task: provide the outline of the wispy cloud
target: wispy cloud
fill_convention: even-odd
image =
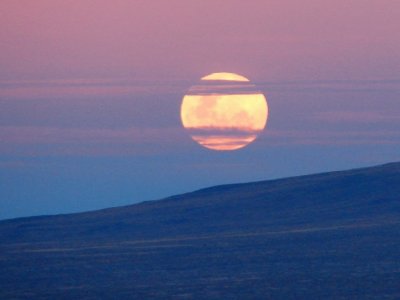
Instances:
[[[0,128],[0,154],[35,155],[124,155],[144,154],[151,155],[161,152],[170,151],[173,149],[177,150],[176,144],[178,140],[185,140],[186,136],[182,128],[163,128],[161,129],[149,128],[104,129],[38,127],[21,126],[21,127],[4,126]]]
[[[185,151],[193,145],[188,133],[181,128],[151,128],[99,129],[77,128],[35,127],[23,126],[19,127],[3,126],[0,130],[0,155],[32,156],[62,156],[66,155],[79,156],[88,156],[153,155],[157,154],[174,153]],[[268,130],[259,137],[260,145],[269,146],[321,145],[368,145],[385,144],[400,145],[400,132],[395,130],[353,131],[340,131],[282,130]]]
[[[36,99],[40,98],[45,99],[57,97],[69,98],[74,97],[109,96],[142,95],[153,95],[179,93],[186,91],[190,84],[184,81],[174,80],[169,81],[165,80],[161,82],[157,81],[140,80],[136,80],[128,78],[114,79],[84,79],[40,80],[23,80],[19,81],[15,80],[0,81],[0,99]]]
[[[400,123],[400,115],[391,113],[385,114],[381,112],[373,111],[331,111],[327,112],[318,112],[311,117],[315,119],[321,121],[333,123],[345,122],[350,123],[374,123],[391,122]]]
[[[400,92],[400,79],[387,79],[385,80],[302,80],[290,81],[286,80],[276,81],[259,81],[253,82],[256,86],[266,91],[304,92],[347,92],[351,91],[372,92],[391,91]]]
[[[0,81],[0,98],[25,99],[30,99],[64,97],[118,96],[133,95],[151,95],[187,93],[192,86],[192,92],[201,94],[201,90],[196,90],[200,87],[194,85],[196,81],[172,79],[159,81],[153,80],[126,78],[100,78],[96,79],[84,78],[75,78],[73,79],[22,80],[4,80]],[[400,80],[390,79],[386,80],[327,80],[323,81],[311,80],[287,81],[283,80],[279,81],[256,81],[250,85],[252,89],[257,88],[264,91],[307,92],[329,91],[334,92],[362,91],[366,92],[393,91],[400,92]],[[249,87],[244,87],[245,94]],[[240,83],[236,88],[242,89]],[[228,90],[234,87],[228,86]],[[207,90],[207,94],[213,91]]]
[[[387,144],[400,145],[400,132],[396,130],[350,131],[339,131],[295,130],[268,130],[262,140],[265,144],[280,146],[289,145],[341,145],[345,146],[356,145],[366,145]]]

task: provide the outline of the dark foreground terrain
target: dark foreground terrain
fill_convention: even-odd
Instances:
[[[206,189],[157,201],[146,202],[130,206],[77,214],[24,218],[0,222],[0,299],[281,299],[400,299],[400,162],[377,167],[252,183],[221,186]]]

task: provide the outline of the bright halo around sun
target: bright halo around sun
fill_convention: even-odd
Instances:
[[[268,116],[268,105],[265,97],[261,92],[257,91],[255,86],[245,77],[234,73],[220,72],[222,73],[215,73],[202,77],[199,84],[191,87],[188,93],[184,96],[181,107],[181,118],[183,126],[188,130],[193,140],[205,147],[214,150],[226,151],[239,149],[244,147],[255,140],[258,134],[265,128]]]

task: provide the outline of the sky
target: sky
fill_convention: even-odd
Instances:
[[[79,1],[67,0],[1,0],[0,8],[0,219],[37,215],[77,212],[130,204],[169,196],[219,184],[254,181],[375,165],[400,160],[400,0],[306,0],[302,1],[230,0]],[[268,99],[269,115],[266,128],[253,143],[237,151],[213,151],[199,146],[182,127],[179,112],[182,98],[200,78],[214,72],[233,72],[247,77]]]

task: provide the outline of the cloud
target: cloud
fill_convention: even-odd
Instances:
[[[0,161],[0,170],[1,168],[10,169],[18,169],[25,168],[25,167],[33,165],[34,164],[21,160],[11,160],[9,161]]]
[[[188,138],[182,128],[160,128],[162,129],[151,128],[101,129],[73,128],[39,127],[20,126],[22,127],[4,126],[0,128],[0,154],[29,155],[37,156],[46,155],[130,155],[141,154],[146,155],[179,150],[176,145],[178,141],[183,144]]]
[[[82,79],[38,80],[6,80],[0,81],[0,99],[33,99],[68,98],[106,96],[110,97],[127,96],[170,94],[183,93],[190,84],[184,81],[180,80],[171,81],[165,80],[163,82],[157,81],[135,80],[130,78],[110,79]]]
[[[400,80],[395,79],[389,80],[308,80],[291,80],[269,81],[254,81],[255,86],[267,91],[290,92],[296,93],[309,92],[334,92],[338,93],[349,92],[386,92],[390,91],[395,92],[400,92]]]
[[[340,145],[344,146],[348,145],[368,145],[385,144],[400,145],[400,131],[394,130],[348,131],[334,131],[302,130],[267,130],[261,139],[262,142],[269,145],[277,146],[310,145],[322,145],[331,146]]]
[[[22,127],[4,126],[0,128],[0,155],[27,156],[124,156],[139,155],[176,154],[186,150],[193,145],[188,133],[181,128],[148,128],[102,129],[73,128],[40,127],[20,126]],[[318,145],[334,146],[339,145],[366,145],[385,144],[400,145],[400,132],[393,130],[355,131],[329,131],[291,130],[271,130],[267,129],[259,138],[259,142],[266,147],[273,146]]]
[[[352,123],[369,123],[396,122],[400,122],[400,116],[391,114],[384,114],[380,112],[374,111],[331,111],[327,112],[320,112],[313,115],[314,119],[326,122],[337,123],[341,122]]]

